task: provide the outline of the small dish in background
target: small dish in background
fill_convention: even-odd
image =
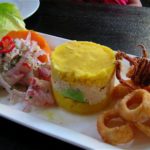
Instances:
[[[29,17],[35,13],[39,7],[40,5],[40,1],[38,0],[0,0],[0,2],[8,2],[16,4],[16,5],[19,9],[24,20],[25,19]]]

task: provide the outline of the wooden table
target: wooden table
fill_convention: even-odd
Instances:
[[[141,8],[133,7],[123,7],[108,5],[93,5],[88,3],[83,5],[84,4],[77,4],[65,1],[55,0],[51,0],[47,1],[42,1],[40,8],[35,15],[30,18],[26,20],[27,28],[54,35],[59,36],[70,39],[77,40],[85,40],[97,42],[108,46],[116,50],[122,50],[135,55],[140,55],[140,51],[137,47],[138,44],[144,44],[146,48],[150,50],[150,8],[146,7]]]

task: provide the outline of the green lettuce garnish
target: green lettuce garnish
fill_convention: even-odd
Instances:
[[[7,3],[0,3],[0,38],[1,38],[9,32],[13,30],[24,30],[25,28],[25,24],[19,10],[16,6],[15,4],[9,3],[5,2]]]

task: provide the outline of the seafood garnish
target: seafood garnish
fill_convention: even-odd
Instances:
[[[122,117],[129,121],[135,122],[137,121],[142,122],[144,120],[148,119],[150,116],[150,93],[147,91],[143,89],[138,89],[128,94],[120,101],[118,105],[119,105],[119,112]]]
[[[134,139],[134,133],[132,128],[132,124],[128,122],[125,121],[120,115],[117,110],[118,109],[113,109],[106,111],[99,116],[97,120],[97,129],[100,134],[105,142],[115,145],[126,143]]]
[[[150,60],[148,59],[148,55],[147,51],[143,45],[139,45],[141,48],[142,46],[142,50],[143,56],[141,57],[133,57],[133,58],[126,54],[126,53],[119,51],[117,52],[116,57],[116,76],[120,82],[121,83],[131,88],[131,89],[135,89],[136,88],[132,86],[132,85],[128,83],[123,79],[122,78],[120,73],[121,71],[121,63],[118,61],[121,60],[123,58],[127,60],[128,62],[129,60],[130,66],[129,70],[126,75],[126,76],[131,79],[134,83],[134,84],[140,86],[138,87],[142,87],[150,85]]]
[[[120,84],[115,87],[111,95],[113,100],[116,102],[113,109],[104,112],[100,115],[99,116],[97,120],[97,129],[101,136],[104,141],[106,142],[114,145],[121,144],[129,142],[133,139],[134,139],[134,131],[139,130],[149,137],[150,137],[150,82],[150,60],[148,59],[148,55],[147,51],[143,45],[138,45],[143,48],[142,49],[143,56],[141,57],[131,57],[125,53],[119,50],[116,54],[116,76],[117,78],[120,82]],[[126,75],[129,79],[130,80],[126,80],[122,79],[121,74],[121,64],[120,60],[124,59],[130,62],[130,67]]]
[[[7,36],[2,38],[2,41],[0,41],[0,86],[1,86],[7,91],[9,95],[10,101],[25,101],[28,105],[49,106],[54,105],[54,101],[51,94],[50,89],[51,70],[50,67],[50,60],[47,53],[43,50],[40,47],[36,41],[32,40],[30,31],[25,39],[17,39],[19,38],[12,39],[11,37]],[[39,57],[44,55],[46,57],[47,61],[40,61]],[[24,90],[18,89],[16,87],[17,85],[21,85],[25,87],[25,89]],[[28,110],[26,106],[24,110]]]

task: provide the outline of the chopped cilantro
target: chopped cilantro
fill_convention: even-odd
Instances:
[[[29,95],[29,99],[32,99],[34,97],[30,96]]]
[[[13,59],[11,61],[10,67],[12,68],[13,67],[18,63],[22,56],[18,55]]]

